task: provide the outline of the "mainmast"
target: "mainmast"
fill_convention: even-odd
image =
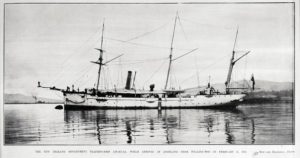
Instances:
[[[173,46],[174,37],[175,33],[176,26],[178,15],[178,14],[177,12],[175,19],[174,27],[172,37],[170,51],[169,59],[169,63],[167,75],[166,81],[164,89],[167,89],[168,82],[171,68],[172,60]]]
[[[103,52],[104,52],[102,48],[103,48],[103,42],[104,28],[104,20],[103,22],[102,33],[101,40],[101,44],[100,49],[96,49],[100,51],[99,61],[98,65],[99,63],[98,75],[96,88],[96,92],[98,92],[100,79],[101,70],[103,63],[102,64],[103,60]]]

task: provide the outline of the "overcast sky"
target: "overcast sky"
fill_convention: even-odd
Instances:
[[[163,88],[165,82],[174,20],[177,10],[180,18],[176,26],[173,57],[177,57],[195,48],[199,48],[194,52],[173,62],[170,84],[175,87],[187,88],[198,86],[197,71],[200,85],[206,84],[210,75],[213,83],[225,83],[230,58],[232,51],[236,29],[239,28],[236,50],[248,50],[252,52],[236,64],[234,69],[233,80],[245,79],[249,80],[252,72],[256,79],[282,82],[293,81],[294,39],[293,7],[292,3],[279,3],[275,4],[10,4],[5,6],[5,93],[37,93],[36,89],[37,81],[41,81],[44,86],[54,86],[64,88],[73,84],[82,89],[86,87],[92,87],[96,82],[98,66],[89,62],[96,61],[100,54],[93,48],[100,48],[100,43],[102,23],[105,17],[104,46],[104,61],[124,53],[122,57],[104,67],[103,75],[106,78],[101,78],[101,88],[111,88],[115,84],[119,87],[124,87],[127,70],[137,71],[136,82],[136,87],[148,89],[149,84],[154,83],[158,89]],[[237,56],[243,55],[239,52]]]

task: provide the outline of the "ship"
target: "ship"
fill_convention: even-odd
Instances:
[[[149,90],[139,89],[135,88],[134,84],[136,76],[136,72],[128,71],[125,88],[119,89],[115,88],[111,89],[100,89],[99,85],[102,67],[112,61],[123,55],[123,54],[104,62],[103,57],[104,52],[103,47],[104,21],[102,27],[101,44],[99,50],[99,59],[91,63],[99,65],[97,78],[97,82],[93,88],[87,88],[83,91],[75,90],[74,86],[64,89],[56,88],[55,86],[49,87],[42,86],[40,82],[38,82],[38,88],[45,88],[62,92],[64,99],[64,108],[67,109],[137,109],[141,108],[144,109],[149,108],[153,109],[176,108],[234,108],[241,103],[247,94],[245,91],[237,93],[236,89],[247,89],[254,90],[254,86],[255,82],[252,75],[252,88],[251,86],[244,88],[236,88],[230,87],[232,73],[235,63],[251,52],[248,51],[236,59],[235,55],[236,53],[235,47],[239,29],[237,27],[231,59],[230,59],[227,77],[225,84],[226,89],[225,92],[220,92],[213,87],[208,83],[207,87],[193,95],[185,96],[182,94],[186,91],[167,87],[169,80],[171,67],[174,60],[173,55],[173,43],[178,15],[176,15],[174,25],[171,43],[170,52],[168,59],[168,69],[164,89],[160,90],[155,90],[155,84],[149,85]],[[187,54],[192,52],[196,49],[186,53]]]

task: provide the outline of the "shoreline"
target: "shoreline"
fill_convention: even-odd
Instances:
[[[243,102],[242,103],[252,104],[255,103],[255,104],[260,103],[273,103],[278,102],[293,103],[294,101],[293,97],[277,97],[275,98],[271,97],[273,98],[263,97],[256,97],[258,98],[254,97],[256,98],[245,98]],[[24,103],[17,102],[13,103],[3,103],[6,104],[64,104],[64,102],[60,102],[46,103]]]

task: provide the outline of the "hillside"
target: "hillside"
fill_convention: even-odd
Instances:
[[[293,90],[293,83],[291,82],[277,82],[261,80],[256,80],[255,83],[256,92],[260,92],[262,91],[266,92],[277,91],[288,91]],[[233,82],[230,87],[240,87],[238,88],[245,87],[243,88],[249,87],[251,86],[251,82],[247,81],[236,81],[238,82]],[[195,94],[206,87],[206,84],[205,86],[190,88],[186,89],[185,95],[186,94]],[[219,83],[215,84],[212,84],[212,88],[213,87],[220,92],[225,92],[225,84],[223,83]]]
[[[257,80],[255,86],[257,88],[253,94],[252,93],[251,98],[271,97],[272,96],[283,96],[287,93],[289,97],[291,93],[292,94],[293,87],[293,83],[291,82],[275,82],[271,81]],[[28,104],[31,103],[35,103],[36,101],[32,96],[28,96],[21,94],[4,94],[4,102],[7,104],[13,104],[24,103]],[[185,93],[182,95],[193,95],[198,93],[198,92],[206,87],[206,84],[205,86],[197,87],[186,89],[185,88]],[[231,87],[248,87],[252,84],[251,83],[246,81],[238,81],[232,83]],[[64,101],[60,100],[39,97],[38,96],[37,101],[42,101],[46,103],[64,103],[62,102]],[[225,85],[222,83],[218,83],[216,84],[212,84],[213,87],[220,92],[225,92]]]
[[[21,94],[4,94],[4,103],[9,104],[15,104],[24,103],[26,104],[35,103],[36,101],[32,96],[28,96]],[[40,101],[41,101],[45,103],[61,103],[64,101],[60,100],[51,99],[39,97],[38,96],[37,101]]]

